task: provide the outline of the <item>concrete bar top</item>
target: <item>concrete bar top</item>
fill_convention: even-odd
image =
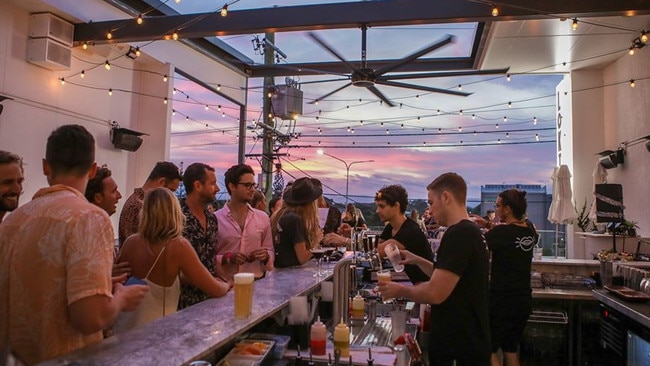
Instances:
[[[287,305],[291,297],[306,294],[317,287],[327,277],[313,277],[315,266],[311,261],[303,266],[283,269],[276,269],[268,273],[266,277],[255,282],[252,316],[245,320],[234,320],[234,294],[232,290],[225,296],[217,299],[210,299],[125,333],[113,336],[98,343],[53,360],[47,361],[41,365],[66,365],[71,363],[78,365],[182,365],[198,359],[209,358],[216,350],[234,340],[240,335]]]
[[[630,302],[619,298],[605,290],[594,290],[593,293],[594,297],[600,302],[611,307],[629,318],[650,329],[650,303],[644,303]]]

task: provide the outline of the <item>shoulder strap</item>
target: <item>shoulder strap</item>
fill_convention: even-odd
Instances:
[[[160,252],[156,258],[153,264],[150,268],[145,277],[145,278],[149,278],[148,277],[153,269],[156,265],[161,256],[165,250],[166,249],[166,245],[165,245]]]

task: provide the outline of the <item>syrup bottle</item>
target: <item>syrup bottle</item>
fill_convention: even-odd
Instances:
[[[350,329],[341,319],[340,323],[335,327],[333,336],[334,344],[334,348],[335,350],[339,349],[341,357],[349,357],[350,353]]]
[[[314,355],[326,355],[326,342],[327,330],[325,325],[321,321],[319,316],[316,322],[311,326],[310,337],[310,343],[311,353]]]

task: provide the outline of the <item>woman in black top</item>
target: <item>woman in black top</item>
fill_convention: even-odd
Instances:
[[[532,310],[532,291],[530,281],[531,264],[534,248],[539,236],[531,222],[525,218],[527,206],[526,198],[526,192],[515,189],[509,189],[500,193],[495,203],[496,213],[503,224],[495,226],[485,234],[486,242],[491,253],[490,292],[490,324],[492,339],[492,366],[500,365],[497,353],[500,348],[503,352],[505,361],[508,366],[519,365],[518,349],[527,320]],[[478,225],[490,227],[490,223],[483,219]]]
[[[359,210],[352,203],[348,203],[346,207],[346,211],[342,214],[342,223],[347,224],[353,229],[363,229],[363,230],[367,229],[366,223]]]

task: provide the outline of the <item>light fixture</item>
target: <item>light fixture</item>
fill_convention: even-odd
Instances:
[[[108,95],[111,96],[112,96],[113,93],[112,88],[109,88],[108,91]]]
[[[136,23],[139,25],[143,24],[143,19],[142,14],[139,14],[136,20]]]
[[[572,25],[571,26],[573,31],[577,30],[578,26],[578,19],[576,18],[574,18],[572,22]]]
[[[110,62],[107,60],[106,59],[104,66],[106,70],[110,70],[111,68]]]
[[[136,48],[132,46],[130,46],[129,49],[125,55],[128,58],[132,59],[136,59],[138,56],[137,51],[136,53]]]
[[[533,117],[533,124],[536,125],[538,121],[536,117]]]
[[[538,141],[539,141],[539,134],[536,134],[535,136],[535,140]]]
[[[616,167],[620,164],[624,164],[624,155],[625,153],[623,148],[620,148],[615,151],[607,150],[597,153],[597,155],[600,155],[599,161],[600,165],[607,169],[611,169]]]
[[[635,47],[633,44],[631,47],[630,45],[629,51],[630,52],[628,52],[630,56],[633,56],[635,53]]]
[[[635,87],[635,81],[634,79],[630,79],[629,84],[630,82],[630,87],[633,88]]]
[[[163,77],[163,81],[166,82],[168,81],[168,76],[165,74]]]
[[[88,47],[88,43],[86,42],[85,41],[82,45],[82,49],[86,50]]]
[[[511,81],[511,75],[508,73],[506,76],[507,81]]]
[[[110,30],[108,33],[107,31],[106,37],[108,40],[112,39],[112,34]]]
[[[228,4],[226,4],[228,3],[224,4],[220,12],[220,14],[222,17],[226,17],[228,14]]]
[[[497,6],[495,5],[493,5],[491,13],[492,16],[495,17],[499,15],[499,10]]]
[[[217,87],[217,91],[220,91],[221,87],[221,84],[218,84]]]
[[[85,78],[85,70],[82,70],[80,74],[80,78],[83,78],[81,79]]]
[[[640,41],[644,43],[646,43],[648,40],[648,35],[646,30],[643,30],[641,33],[640,37]]]
[[[61,85],[65,85],[65,80],[62,76],[59,80],[60,80]]]
[[[135,53],[136,57],[139,57],[141,55],[141,51],[140,51],[139,47],[136,47],[135,49]]]
[[[507,106],[509,107],[507,108],[512,108],[512,103],[513,102],[509,101]]]
[[[176,41],[177,39],[178,41],[178,33],[176,30],[172,35],[172,39]]]

